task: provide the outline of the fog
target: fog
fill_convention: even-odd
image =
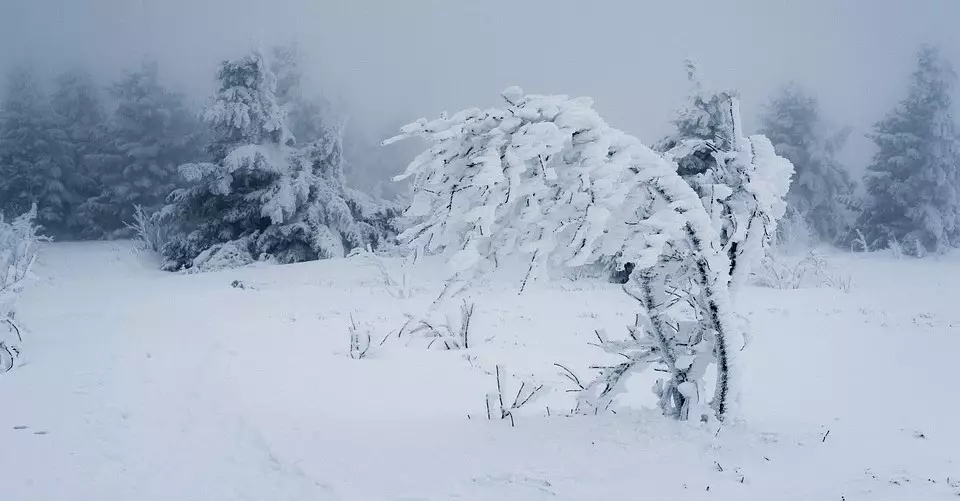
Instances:
[[[851,169],[859,169],[870,154],[870,143],[862,135],[901,95],[919,43],[938,43],[948,58],[960,64],[960,3],[953,0],[896,1],[852,0],[812,0],[804,1],[740,0],[732,5],[706,0],[671,2],[540,0],[451,1],[447,0],[370,1],[247,0],[0,0],[0,71],[18,62],[30,62],[44,75],[72,66],[85,66],[105,83],[144,57],[156,58],[167,81],[188,92],[199,105],[211,90],[216,62],[256,47],[298,41],[313,86],[351,115],[351,128],[374,140],[402,122],[442,111],[495,104],[500,89],[517,84],[532,92],[591,95],[608,121],[650,143],[667,130],[672,111],[680,105],[687,89],[682,62],[688,55],[698,61],[710,85],[740,89],[748,125],[775,88],[790,79],[799,81],[820,98],[824,114],[834,124],[852,126],[855,130],[844,157]]]

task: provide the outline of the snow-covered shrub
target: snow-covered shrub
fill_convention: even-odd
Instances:
[[[892,256],[897,259],[901,259],[904,253],[902,245],[895,237],[891,237],[888,242],[888,248]]]
[[[848,292],[852,285],[852,278],[833,265],[821,254],[815,251],[809,251],[802,259],[798,260],[772,253],[766,256],[754,274],[752,283],[758,286],[779,289],[798,289],[802,287],[823,287]]]
[[[754,273],[752,283],[759,286],[777,289],[799,289],[802,284],[804,275],[806,274],[807,268],[802,261],[791,264],[774,254],[766,255],[758,268]]]
[[[174,270],[193,267],[200,258],[204,263],[226,251],[230,259],[214,259],[220,263],[267,259],[288,263],[343,256],[354,247],[375,247],[389,236],[377,225],[389,216],[389,211],[370,209],[370,203],[343,186],[342,126],[326,125],[320,138],[299,148],[286,126],[286,111],[275,98],[276,78],[258,52],[242,59],[223,63],[219,73],[220,88],[214,101],[206,111],[205,118],[212,131],[213,140],[208,149],[213,162],[180,165],[180,174],[189,185],[171,194],[171,204],[164,208],[161,217],[170,217],[177,229],[163,248],[164,269]]]
[[[928,249],[923,242],[923,237],[917,233],[912,233],[904,237],[902,249],[904,253],[910,256],[921,258],[925,257],[928,253]]]
[[[376,253],[364,248],[359,247],[352,250],[348,257],[352,259],[356,259],[361,260],[377,269],[382,281],[383,285],[391,296],[397,299],[406,299],[412,297],[412,291],[407,281],[407,277],[406,273],[399,273],[399,275],[391,271],[383,258]]]
[[[788,254],[794,254],[810,250],[816,243],[817,239],[806,218],[794,207],[788,206],[784,215],[778,223],[775,238],[775,251],[782,252]]]
[[[423,119],[402,128],[401,135],[384,143],[408,137],[423,137],[433,145],[415,159],[398,179],[413,177],[413,203],[404,216],[411,225],[399,238],[418,253],[443,253],[449,257],[450,276],[438,302],[451,298],[508,258],[522,253],[530,262],[521,286],[551,267],[574,267],[600,262],[634,263],[634,270],[625,289],[636,300],[643,315],[627,341],[603,343],[605,348],[623,355],[627,362],[603,371],[599,379],[584,391],[583,400],[602,409],[623,387],[623,375],[652,366],[669,374],[657,389],[664,413],[679,419],[724,419],[733,404],[737,390],[736,356],[744,341],[735,323],[728,290],[731,279],[731,254],[745,265],[758,254],[782,211],[782,197],[789,179],[789,167],[762,137],[734,137],[736,148],[723,154],[727,174],[738,183],[720,199],[730,201],[730,219],[746,223],[725,241],[742,243],[730,254],[699,196],[677,172],[677,166],[626,134],[607,125],[593,109],[591,99],[524,94],[518,87],[504,91],[505,109],[471,109],[430,121]],[[717,380],[712,403],[706,395],[704,376],[710,366],[716,366]],[[735,100],[728,104],[734,131],[740,130]]]
[[[141,205],[135,205],[133,213],[133,223],[125,223],[128,229],[133,232],[140,246],[144,249],[159,253],[170,238],[170,222],[165,219],[163,214],[158,212],[152,213],[147,213]]]
[[[496,419],[503,420],[509,419],[511,427],[515,427],[515,420],[514,413],[535,400],[540,395],[545,385],[521,381],[520,385],[515,392],[507,387],[507,374],[501,366],[495,366],[496,392],[491,392],[486,395],[485,402],[487,419],[492,420]]]
[[[350,324],[348,328],[350,337],[349,352],[350,359],[363,359],[367,356],[372,345],[371,335],[369,330],[360,328],[357,324],[352,314],[350,316]]]
[[[15,320],[15,303],[24,286],[24,284],[37,257],[39,242],[44,238],[38,235],[39,227],[34,223],[37,216],[36,205],[29,212],[9,221],[0,216],[0,372],[6,372],[13,368],[14,364],[20,353],[20,346],[23,340],[21,330]]]
[[[407,321],[399,332],[401,336],[405,334],[422,337],[428,340],[427,349],[435,346],[448,350],[470,349],[471,345],[471,323],[475,308],[475,303],[463,301],[460,306],[458,319],[448,313],[444,322],[423,318],[417,318],[407,314]]]
[[[853,229],[853,233],[855,236],[851,241],[851,252],[858,252],[869,253],[871,250],[871,245],[867,242],[866,238],[860,229]]]

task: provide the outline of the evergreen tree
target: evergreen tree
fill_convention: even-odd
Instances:
[[[117,100],[117,107],[109,121],[106,132],[109,138],[109,156],[102,156],[98,180],[101,193],[87,201],[82,211],[100,234],[113,234],[125,231],[125,223],[132,223],[136,205],[150,213],[162,207],[166,199],[178,186],[177,167],[182,163],[199,159],[203,155],[198,140],[198,124],[181,94],[167,90],[161,83],[157,66],[153,63],[144,63],[136,70],[127,72],[111,89],[111,96]]]
[[[65,135],[67,150],[74,168],[72,177],[64,181],[68,191],[76,196],[77,200],[86,200],[98,194],[99,190],[97,179],[108,154],[105,125],[106,116],[98,88],[87,73],[77,70],[62,73],[56,80],[56,88],[51,98],[52,107],[56,117],[58,127]],[[71,212],[70,225],[75,235],[98,236],[91,221],[84,219],[82,208]]]
[[[834,243],[848,231],[851,217],[849,208],[854,186],[848,173],[834,157],[847,138],[849,129],[830,135],[824,134],[817,101],[796,84],[788,84],[781,89],[779,93],[768,105],[762,117],[762,133],[771,140],[777,153],[792,162],[796,171],[787,196],[787,204],[803,218],[819,239]]]
[[[380,235],[372,224],[357,220],[358,214],[350,206],[343,183],[341,134],[338,128],[326,127],[318,140],[299,148],[287,127],[285,110],[275,95],[277,79],[260,52],[239,60],[223,62],[219,71],[219,91],[204,116],[213,134],[207,151],[213,162],[184,164],[180,168],[181,174],[191,185],[172,194],[172,201],[158,217],[172,219],[178,230],[163,249],[165,269],[197,268],[202,269],[241,265],[257,259],[271,258],[284,263],[345,255],[345,251],[357,246],[373,246],[379,242]]]
[[[881,121],[875,125],[872,138],[878,148],[865,179],[868,197],[857,226],[876,247],[884,246],[892,239],[907,243],[905,250],[922,254],[925,249],[942,250],[948,246],[960,244],[960,175],[960,149],[951,110],[952,105],[951,94],[956,75],[947,61],[943,60],[936,48],[925,45],[917,55],[917,67],[911,77],[908,95]]]
[[[75,172],[72,160],[68,152],[66,134],[58,128],[57,120],[35,77],[28,68],[18,67],[8,76],[3,102],[0,108],[0,185],[0,212],[10,217],[28,212],[34,203],[38,206],[37,221],[49,235],[61,237],[69,234],[67,219],[73,204],[77,202],[75,195],[69,192],[66,184]]]

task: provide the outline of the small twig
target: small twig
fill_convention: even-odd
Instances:
[[[13,329],[16,334],[18,338],[19,342],[23,342],[20,329],[12,319],[8,317],[4,317],[3,320],[5,322]]]
[[[503,394],[501,382],[500,370],[500,366],[496,364],[495,368],[496,374],[496,380],[498,393],[499,403],[501,411],[501,418],[503,418],[504,409]]]
[[[563,372],[560,374],[577,386],[577,389],[567,391],[581,391],[586,389],[585,387],[573,371],[566,367],[558,363],[554,363],[554,366],[560,368]]]
[[[531,400],[544,386],[541,384],[535,388],[520,402],[513,407],[516,409],[518,409],[523,406]]]
[[[526,385],[526,383],[525,382],[521,382],[521,384],[511,406],[511,409],[517,408],[517,405],[520,398]]]

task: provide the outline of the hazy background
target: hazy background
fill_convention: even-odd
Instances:
[[[41,74],[51,74],[73,65],[84,65],[105,84],[146,56],[156,58],[166,81],[190,93],[199,105],[211,91],[216,62],[256,47],[298,41],[313,85],[351,115],[351,130],[374,142],[392,131],[397,124],[441,111],[496,104],[499,90],[517,84],[532,92],[590,95],[608,121],[649,143],[668,130],[672,113],[682,102],[687,88],[682,61],[689,55],[698,61],[710,85],[740,89],[748,127],[777,85],[794,78],[820,97],[824,114],[833,124],[854,126],[855,132],[843,157],[851,168],[858,171],[870,153],[870,143],[862,134],[901,97],[920,42],[937,43],[955,64],[960,64],[960,0],[762,0],[718,1],[429,0],[0,0],[0,72],[17,62],[32,61]],[[396,170],[401,170],[408,158],[397,158]]]

